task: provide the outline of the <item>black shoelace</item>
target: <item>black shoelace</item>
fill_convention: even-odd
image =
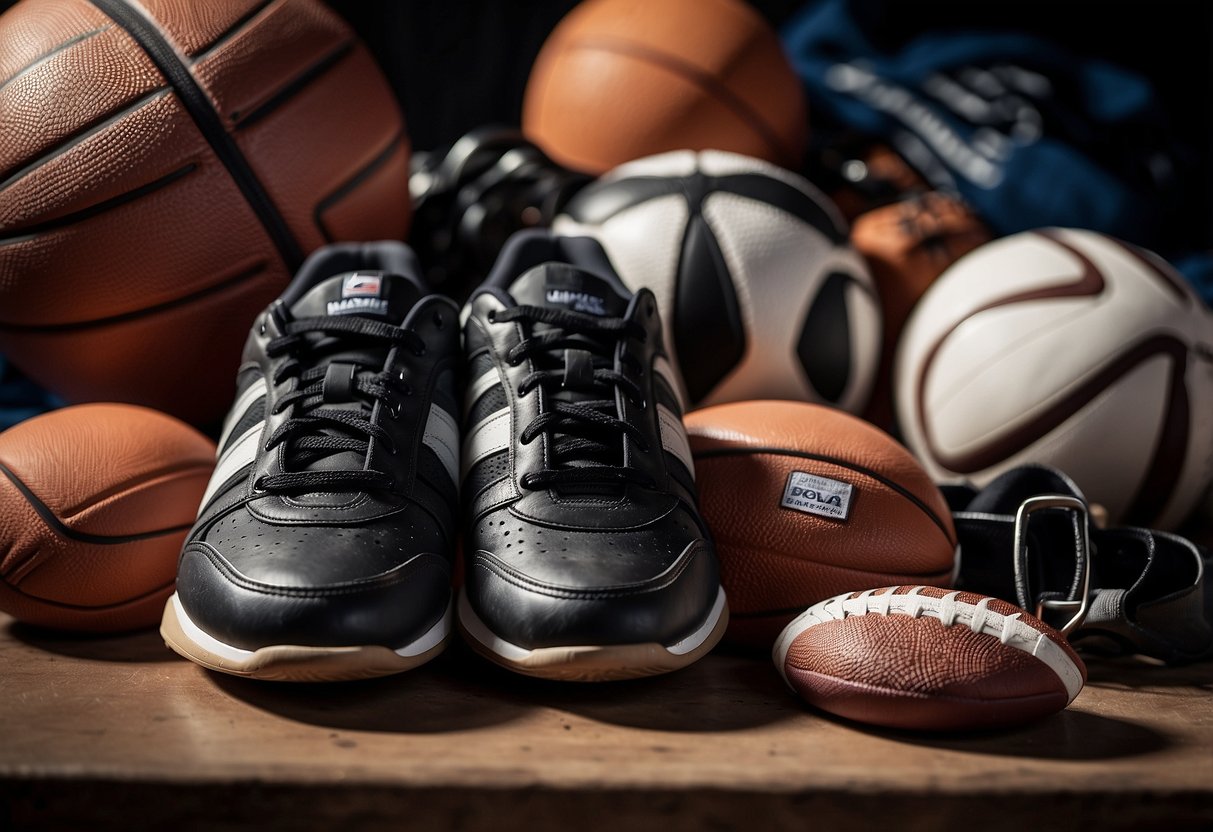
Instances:
[[[368,467],[356,470],[300,470],[334,453],[352,451],[365,458],[372,438],[384,443],[391,452],[396,452],[389,433],[369,418],[376,401],[391,414],[398,413],[402,398],[413,393],[402,373],[388,373],[395,347],[405,347],[420,355],[426,349],[423,340],[412,331],[367,318],[330,316],[295,320],[286,323],[285,334],[270,341],[266,351],[271,357],[290,356],[275,373],[275,386],[293,375],[299,379],[296,389],[279,399],[271,412],[276,414],[295,404],[297,411],[270,436],[265,445],[266,452],[285,442],[285,458],[293,470],[261,478],[256,487],[265,492],[294,493],[316,490],[340,490],[345,491],[392,488],[392,476]],[[349,399],[362,404],[359,412],[325,407],[325,386],[330,366],[340,361]],[[373,364],[348,357],[359,349],[368,355],[380,355],[386,347],[383,361]]]
[[[616,388],[641,410],[647,406],[642,389],[632,378],[614,368],[614,352],[619,339],[628,335],[645,336],[643,326],[623,318],[600,317],[557,308],[521,306],[495,312],[494,320],[503,322],[516,321],[530,325],[545,323],[549,328],[535,334],[528,326],[528,335],[508,351],[506,357],[514,365],[530,357],[536,368],[517,386],[520,398],[538,390],[544,397],[543,412],[524,427],[519,440],[526,445],[544,433],[551,434],[549,468],[525,474],[520,485],[535,490],[571,483],[631,482],[648,487],[654,486],[651,476],[622,464],[624,436],[633,440],[643,454],[651,449],[642,431],[617,415],[615,396]],[[588,358],[591,371],[571,380],[569,350]],[[640,362],[625,351],[620,360],[635,373],[641,372]],[[556,397],[561,389],[594,397],[573,401]]]

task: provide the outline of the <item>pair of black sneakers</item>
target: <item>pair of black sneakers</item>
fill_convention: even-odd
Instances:
[[[710,534],[699,515],[676,375],[662,349],[659,313],[650,291],[628,292],[596,241],[535,231],[513,236],[490,275],[462,309],[423,286],[417,260],[403,243],[336,244],[311,255],[283,295],[256,319],[245,349],[236,398],[220,436],[217,466],[181,555],[176,592],[166,606],[161,631],[171,649],[205,667],[242,676],[300,681],[366,678],[408,670],[443,650],[456,620],[471,647],[494,662],[521,673],[556,679],[599,680],[645,676],[684,667],[712,650],[729,618]],[[452,580],[460,538],[464,555],[462,589],[455,601]]]

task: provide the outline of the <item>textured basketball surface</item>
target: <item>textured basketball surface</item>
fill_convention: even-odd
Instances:
[[[577,5],[552,31],[536,59],[525,92],[522,122],[524,133],[562,164],[596,175],[627,161],[675,149],[722,149],[762,158],[792,169],[799,167],[807,135],[806,107],[802,88],[784,53],[776,33],[754,8],[742,0],[588,0]]]
[[[937,481],[967,479],[981,487],[1011,466],[1041,462],[1065,471],[1092,502],[1105,506],[1111,522],[1173,529],[1184,519],[1209,482],[1213,460],[1213,328],[1208,311],[1181,276],[1155,255],[1093,231],[1045,229],[995,240],[962,257],[930,286],[906,323],[896,357],[894,379],[898,423],[905,440]]]
[[[956,538],[945,499],[910,453],[885,433],[858,418],[825,406],[783,401],[755,401],[714,406],[687,414],[685,420],[694,460],[701,510],[715,540],[732,617],[727,637],[732,643],[768,650],[782,628],[809,605],[843,592],[909,582],[948,585],[952,579]]]
[[[809,704],[848,719],[891,728],[944,731],[1005,727],[1037,720],[1064,709],[1079,693],[1086,681],[1086,665],[1057,631],[1010,603],[977,594],[922,586],[900,586],[840,595],[812,606],[788,625],[776,643],[772,658],[788,685]]]
[[[214,444],[194,429],[168,415],[133,405],[86,404],[62,408],[22,422],[0,434],[0,609],[22,621],[51,628],[87,631],[119,631],[152,626],[157,622],[175,583],[177,560],[186,532],[192,523],[214,463]]]
[[[829,199],[802,177],[761,160],[726,151],[684,151],[659,154],[620,166],[579,192],[552,225],[562,235],[590,235],[600,241],[629,289],[651,288],[661,309],[666,347],[678,366],[690,406],[700,406],[730,401],[776,398],[827,403],[855,413],[868,401],[879,360],[881,332],[879,301],[865,263],[849,243],[847,225]]]
[[[0,350],[29,376],[70,401],[117,400],[145,404],[200,424],[221,417],[232,397],[231,381],[251,319],[283,288],[304,254],[328,240],[402,239],[408,228],[408,139],[398,106],[369,54],[344,22],[318,0],[23,0],[0,17]]]

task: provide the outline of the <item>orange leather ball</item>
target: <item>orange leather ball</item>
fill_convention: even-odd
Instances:
[[[31,624],[64,630],[118,631],[155,626],[174,587],[178,556],[214,465],[214,444],[199,432],[172,417],[143,407],[115,404],[88,404],[64,408],[29,419],[0,433],[0,610]]]
[[[0,16],[0,351],[29,377],[69,402],[122,401],[153,407],[198,425],[212,425],[230,405],[241,349],[255,315],[282,291],[305,254],[327,242],[404,238],[412,215],[407,180],[411,145],[399,106],[374,59],[347,23],[321,0],[144,0],[22,0]]]
[[[783,627],[812,604],[842,593],[905,583],[945,586],[951,585],[957,539],[945,498],[910,452],[889,435],[856,416],[825,406],[793,401],[745,401],[713,406],[688,413],[685,420],[694,460],[702,514],[715,540],[731,617],[726,640],[742,646],[769,650]]]
[[[629,160],[678,149],[732,151],[796,169],[802,160],[808,129],[804,91],[772,26],[745,0],[584,0],[562,19],[546,40],[528,78],[522,117],[524,133],[560,164],[596,175]]]

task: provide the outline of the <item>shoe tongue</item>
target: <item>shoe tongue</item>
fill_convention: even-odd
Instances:
[[[421,295],[420,287],[407,277],[376,270],[357,270],[336,275],[323,280],[303,295],[290,309],[295,318],[343,315],[355,315],[399,325]]]
[[[621,317],[626,311],[630,300],[620,293],[612,283],[594,274],[565,263],[546,263],[534,267],[520,275],[509,288],[509,292],[517,304],[560,308],[601,317]]]
[[[631,301],[613,283],[592,273],[564,263],[546,263],[534,267],[520,275],[509,288],[509,295],[520,305],[565,309],[598,317],[623,317]],[[591,378],[595,366],[610,365],[610,360],[583,350],[565,348],[531,357],[538,369],[562,371],[566,377]],[[606,400],[612,403],[600,409],[607,415],[616,416],[612,392],[591,382],[587,385],[549,386],[548,395],[554,400],[574,403]],[[572,468],[622,464],[620,437],[609,444],[620,445],[619,449],[587,453],[581,458],[565,459],[560,465]],[[584,483],[560,485],[560,493],[592,495],[618,492],[618,486],[611,484]],[[573,438],[557,430],[554,435],[557,446]],[[536,323],[533,331],[539,333],[549,329],[549,324]]]
[[[399,326],[422,294],[419,286],[407,277],[382,271],[364,269],[335,275],[319,282],[292,305],[291,312],[296,319],[312,317],[341,316],[359,316]],[[354,362],[365,369],[357,370],[357,375],[376,372],[386,358],[387,347],[374,348],[345,346],[340,338],[320,340],[316,348],[322,352],[335,378],[350,378],[348,369]],[[337,451],[313,459],[302,468],[297,465],[292,470],[332,471],[362,468],[365,461],[364,454],[353,451]],[[367,403],[358,397],[337,395],[319,405],[325,409],[364,413]],[[347,436],[345,432],[323,426],[317,433],[332,436]],[[333,385],[339,389],[348,385]]]

